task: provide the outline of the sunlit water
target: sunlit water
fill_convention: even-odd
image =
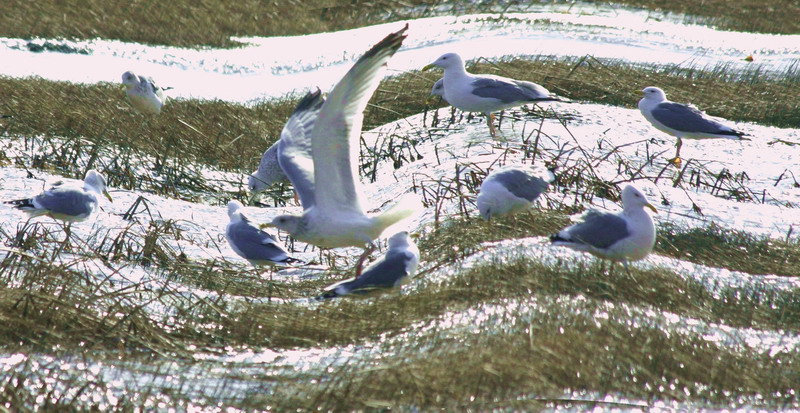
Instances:
[[[474,193],[465,192],[466,202],[451,194],[436,198],[436,188],[451,186],[457,170],[461,176],[522,159],[521,142],[536,139],[531,133],[541,128],[539,147],[545,160],[556,159],[562,171],[589,161],[597,177],[622,184],[633,180],[661,209],[655,220],[693,227],[711,224],[782,239],[799,223],[797,183],[780,176],[799,175],[800,148],[775,141],[800,142],[800,131],[749,124],[736,125],[755,137],[747,143],[722,140],[686,141],[682,156],[691,163],[687,171],[710,183],[723,169],[743,179],[723,181],[716,190],[692,185],[688,178],[675,187],[678,171],[665,163],[674,149],[672,139],[653,129],[636,110],[575,103],[545,106],[567,121],[543,120],[515,111],[501,123],[502,141],[490,141],[483,121],[431,124],[433,113],[417,115],[364,133],[368,148],[386,148],[390,136],[402,136],[406,161],[397,168],[386,161],[379,163],[374,182],[365,183],[369,209],[384,208],[415,184],[430,206],[409,227],[418,232],[436,220],[464,212],[474,216]],[[443,333],[454,336],[471,332],[502,333],[514,328],[518,321],[543,316],[544,307],[534,298],[494,304],[482,304],[354,346],[299,349],[236,348],[196,351],[191,362],[159,358],[145,363],[115,361],[105,355],[93,360],[67,353],[58,356],[9,354],[0,356],[0,370],[30,377],[25,386],[53,388],[53,399],[76,390],[60,383],[103,382],[106,386],[89,386],[77,399],[112,406],[119,397],[136,398],[131,389],[142,389],[141,399],[162,410],[170,406],[171,398],[149,394],[147,388],[172,389],[198,401],[236,400],[249,393],[271,391],[264,377],[324,371],[339,366],[366,364],[408,340],[421,345]],[[743,70],[752,65],[740,60],[753,52],[764,71],[780,73],[795,65],[800,54],[800,37],[736,33],[647,19],[647,14],[616,9],[587,9],[583,6],[565,11],[548,10],[496,20],[481,16],[431,18],[412,22],[408,41],[391,63],[393,71],[416,70],[444,51],[458,51],[467,58],[515,55],[591,55],[646,63],[712,66],[722,63]],[[244,102],[306,89],[313,84],[327,89],[363,50],[399,23],[328,34],[266,39],[241,39],[249,45],[236,50],[191,50],[96,40],[72,44],[87,53],[28,52],[24,40],[6,39],[0,47],[1,73],[14,76],[34,74],[53,79],[81,82],[116,81],[123,70],[139,70],[175,87],[171,96],[213,98]],[[175,221],[181,237],[163,237],[163,246],[192,260],[225,260],[239,263],[244,272],[249,266],[230,249],[222,236],[228,218],[224,207],[180,201],[146,193],[112,189],[114,204],[105,203],[97,219],[73,226],[74,239],[84,240],[88,246],[127,231],[133,240],[145,235],[149,221]],[[734,349],[743,347],[765,354],[797,351],[799,337],[785,332],[738,328],[687,318],[657,309],[609,303],[608,308],[588,313],[580,297],[553,297],[564,309],[564,314],[582,314],[603,323],[611,319],[636,325],[655,325],[672,334],[701,336],[709,342]],[[166,279],[157,268],[95,259],[81,259],[66,253],[59,262],[104,281],[98,294],[133,286],[152,292],[167,288],[177,299],[214,300],[219,294]],[[461,270],[483,262],[529,257],[544,262],[582,263],[594,260],[591,256],[550,247],[542,237],[489,243],[457,265],[435,270],[403,290],[408,295],[430,282],[443,282]],[[746,274],[653,255],[636,266],[670,268],[683,277],[697,279],[711,291],[722,287],[794,290],[800,287],[796,279],[765,274]],[[7,167],[0,170],[0,199],[15,199],[36,194],[59,177],[37,172],[32,180],[23,169]],[[0,228],[7,234],[16,234],[25,215],[6,207],[0,207]],[[648,406],[652,403],[613,396],[568,392],[563,397]],[[203,174],[220,180],[220,190],[233,190],[246,176],[205,169]],[[575,193],[556,188],[545,195],[539,206],[574,203]],[[259,223],[296,208],[247,208],[248,214]],[[140,195],[148,200],[149,212],[138,213],[133,223],[120,218]],[[143,309],[162,318],[174,315],[168,300],[151,300]],[[286,270],[275,275],[289,282],[320,274],[316,269]],[[25,158],[25,145],[10,137],[6,156]],[[308,261],[319,257],[319,252],[296,243],[297,256]],[[56,241],[63,236],[60,225],[38,218]],[[615,203],[593,196],[584,205],[613,208]],[[351,263],[360,250],[347,249],[341,260]],[[450,109],[440,109],[438,119],[450,118]],[[242,297],[226,296],[226,301],[246,303]],[[729,195],[734,191],[749,194],[742,200]],[[664,401],[662,408],[687,408]]]
[[[467,59],[512,56],[567,56],[621,59],[631,62],[706,68],[724,66],[733,70],[748,69],[777,74],[796,69],[800,53],[800,35],[773,35],[721,31],[701,26],[680,24],[656,14],[614,7],[577,4],[540,6],[535,12],[506,14],[502,17],[486,14],[457,17],[437,17],[410,21],[409,35],[402,48],[390,63],[390,70],[398,72],[419,69],[446,52],[457,52]],[[325,90],[334,84],[354,60],[376,40],[403,25],[399,22],[331,33],[269,38],[238,38],[245,46],[235,49],[191,49],[145,45],[116,41],[96,40],[66,43],[75,53],[49,52],[30,53],[29,40],[0,39],[0,74],[14,76],[37,75],[48,79],[90,83],[101,81],[119,83],[122,72],[131,70],[154,77],[159,84],[173,87],[168,96],[246,102],[304,91],[317,86]],[[751,63],[743,60],[751,54],[755,60]],[[45,44],[43,39],[34,44]]]

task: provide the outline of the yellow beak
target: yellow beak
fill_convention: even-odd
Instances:
[[[107,190],[104,190],[103,193],[107,199],[111,202],[113,202],[113,200],[111,196]]]
[[[437,66],[433,64],[428,64],[422,68],[422,71],[426,71],[431,69]]]
[[[658,212],[657,208],[653,205],[649,203],[646,203],[644,206],[649,208],[650,209],[655,213],[657,214]]]

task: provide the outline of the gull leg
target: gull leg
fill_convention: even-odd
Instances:
[[[668,160],[668,161],[676,166],[679,166],[682,161],[680,157],[680,152],[682,145],[682,140],[679,136],[677,139],[676,148],[676,154],[674,158]]]
[[[65,248],[69,241],[71,237],[71,222],[67,222],[65,226],[64,225],[65,236],[64,240],[54,252],[53,256],[53,260],[55,260],[56,256],[60,255],[61,253]]]
[[[270,303],[272,299],[273,281],[273,270],[271,267],[269,270],[269,282],[268,297],[268,301],[270,301]]]
[[[494,138],[498,137],[497,136],[496,130],[494,126],[494,119],[495,119],[494,115],[490,113],[486,115],[487,123],[490,131],[490,135]]]
[[[369,243],[363,254],[359,258],[356,265],[356,270],[355,277],[357,278],[361,275],[363,268],[363,264],[366,259],[376,247],[374,243]]]

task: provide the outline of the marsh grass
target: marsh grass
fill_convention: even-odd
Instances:
[[[577,404],[580,409],[603,403],[569,396],[570,390],[579,394],[587,389],[599,389],[604,394],[623,393],[640,401],[645,408],[650,400],[703,400],[707,403],[729,403],[726,395],[753,396],[768,388],[770,393],[785,392],[792,387],[792,378],[769,375],[777,372],[761,362],[770,362],[755,355],[748,356],[701,340],[691,334],[667,334],[655,328],[643,327],[632,331],[626,321],[633,315],[623,309],[604,307],[591,300],[569,305],[551,297],[539,296],[531,300],[540,309],[527,304],[510,305],[510,312],[475,322],[483,334],[464,334],[457,346],[451,338],[438,334],[436,321],[423,331],[410,331],[427,351],[421,351],[415,347],[386,352],[379,367],[368,357],[330,368],[334,373],[318,382],[316,374],[293,382],[271,397],[256,396],[250,403],[278,403],[283,407],[312,405],[334,410],[353,408],[398,407],[433,407],[454,410],[464,409],[523,408]],[[608,311],[608,319],[599,323],[588,314],[601,309]],[[790,354],[772,358],[796,365],[798,359]],[[707,370],[695,370],[686,366],[705,365]],[[504,326],[498,332],[491,324]],[[632,393],[627,391],[631,387],[638,388]],[[725,389],[717,393],[711,389]]]
[[[494,241],[548,235],[567,225],[576,205],[601,197],[615,199],[620,182],[607,182],[591,172],[595,160],[587,157],[559,175],[556,188],[575,194],[570,203],[546,193],[542,208],[486,222],[473,216],[472,199],[486,170],[460,163],[450,176],[414,182],[429,208],[437,208],[436,221],[421,234],[422,268],[415,281],[401,293],[319,302],[312,300],[325,285],[348,275],[341,256],[321,253],[319,261],[334,268],[308,279],[272,278],[243,264],[187,258],[172,241],[182,238],[179,222],[158,219],[146,201],[136,202],[124,216],[127,226],[114,232],[99,230],[83,241],[73,236],[62,250],[63,228],[35,222],[17,227],[17,233],[2,233],[4,257],[0,264],[0,333],[3,343],[0,402],[4,408],[35,407],[45,411],[236,407],[253,410],[466,410],[566,408],[644,408],[663,403],[696,408],[796,408],[799,365],[794,342],[800,329],[800,291],[796,288],[778,288],[758,274],[798,275],[800,251],[797,241],[765,238],[711,226],[692,230],[661,223],[656,253],[700,264],[753,274],[753,283],[709,285],[669,268],[633,265],[630,273],[599,260],[543,262],[526,256],[484,261],[465,269],[458,264]],[[2,122],[8,134],[42,138],[50,147],[37,156],[0,157],[1,162],[79,177],[90,165],[105,167],[114,186],[136,189],[155,171],[169,179],[146,183],[146,189],[187,199],[220,187],[202,176],[201,165],[245,173],[255,168],[260,152],[242,159],[241,147],[269,147],[296,103],[293,96],[248,107],[220,102],[171,100],[157,119],[133,114],[117,85],[80,86],[41,80],[0,78],[0,109],[15,116]],[[798,95],[798,76],[789,73],[783,78],[709,70],[633,66],[587,59],[476,62],[473,70],[533,80],[569,98],[633,107],[639,97],[634,91],[652,83],[664,87],[675,101],[692,101],[715,115],[782,126],[797,126],[798,102],[778,98]],[[444,105],[426,96],[440,73],[409,73],[384,80],[367,110],[365,126],[375,126]],[[378,160],[402,165],[415,160],[422,138],[389,136],[382,145],[362,149],[364,179],[369,181]],[[719,196],[754,202],[736,178],[695,165],[681,185],[705,189]],[[309,367],[225,358],[264,351],[286,357],[289,351],[335,354],[295,362]],[[40,22],[28,30],[64,30],[48,3],[23,4],[23,12],[39,6]],[[531,138],[522,149],[526,159],[557,160],[559,155],[537,147]],[[101,14],[65,15],[65,24],[92,24],[99,35]],[[167,17],[178,3],[143,3],[141,12]],[[444,128],[460,119],[438,119],[433,111],[425,121]],[[144,270],[145,278],[132,280],[122,274],[130,267]],[[182,23],[204,21],[196,9],[186,11]],[[209,36],[224,44],[224,31],[209,27]],[[232,190],[211,201],[246,195]],[[337,24],[351,24],[325,9]],[[394,8],[396,1],[371,3]],[[301,3],[282,3],[288,12]],[[449,202],[458,205],[454,212],[442,207]],[[256,7],[245,3],[218,7]],[[104,17],[113,24],[115,10]]]
[[[262,152],[277,140],[284,123],[296,104],[296,97],[286,97],[248,107],[219,101],[170,100],[158,118],[140,115],[132,111],[120,86],[107,84],[78,85],[35,78],[15,79],[0,77],[0,100],[13,118],[4,120],[4,129],[12,135],[52,137],[62,140],[47,155],[28,160],[13,160],[21,166],[58,170],[69,176],[79,177],[90,167],[105,162],[111,174],[111,185],[129,189],[148,189],[158,193],[194,200],[198,197],[181,194],[180,187],[194,188],[195,192],[219,193],[218,185],[204,178],[202,173],[186,167],[191,162],[238,173],[248,173],[256,168]],[[470,70],[533,80],[568,98],[634,108],[640,96],[637,90],[649,85],[658,85],[667,91],[672,100],[693,102],[710,114],[732,120],[749,121],[784,127],[800,125],[800,102],[784,98],[800,94],[800,83],[795,72],[780,76],[735,74],[723,68],[710,70],[657,67],[635,67],[624,63],[584,57],[579,59],[548,60],[543,58],[473,63]],[[443,100],[428,96],[430,86],[441,74],[412,72],[388,78],[382,82],[365,113],[365,130],[415,114],[444,106]],[[148,168],[154,175],[165,175],[169,178],[155,183],[150,175],[123,173],[135,169],[125,165],[127,158],[139,155],[153,157]],[[405,147],[391,153],[374,153],[375,157],[390,155],[400,165],[415,160],[414,143],[403,142]],[[103,148],[116,147],[126,151],[110,161],[97,155]],[[276,205],[284,202],[288,194],[285,190],[273,195]],[[431,111],[430,122],[437,125],[448,120]],[[77,157],[89,159],[80,169],[74,167]],[[244,199],[242,187],[240,192],[223,196]],[[242,148],[261,148],[243,154]],[[363,165],[368,179],[369,165]],[[600,185],[596,193],[606,191]]]
[[[486,261],[469,269],[457,270],[457,263],[489,241],[548,234],[567,222],[567,213],[537,209],[489,223],[475,218],[452,218],[419,239],[425,265],[412,291],[349,300],[309,301],[331,280],[330,275],[295,283],[275,281],[275,297],[290,300],[269,302],[267,278],[242,266],[219,261],[195,262],[175,257],[165,242],[149,243],[128,235],[105,239],[102,232],[89,239],[106,246],[119,244],[105,265],[122,268],[143,258],[147,245],[162,245],[163,260],[155,252],[147,262],[156,276],[142,281],[121,283],[94,276],[83,269],[83,260],[105,262],[106,250],[73,239],[68,266],[52,261],[50,252],[62,241],[57,230],[46,236],[40,224],[19,229],[28,235],[11,235],[27,249],[7,256],[0,264],[2,329],[6,351],[61,354],[66,349],[92,353],[95,361],[110,359],[151,372],[152,358],[218,371],[212,360],[199,367],[191,360],[197,349],[225,353],[237,348],[301,349],[348,348],[356,352],[345,361],[298,372],[274,370],[262,378],[270,390],[227,399],[224,385],[208,403],[221,401],[242,407],[366,408],[385,405],[430,408],[569,405],[572,390],[617,394],[643,401],[658,400],[729,405],[731,397],[746,400],[754,396],[770,407],[795,400],[779,396],[791,388],[798,361],[796,355],[780,352],[768,355],[746,346],[721,345],[707,340],[695,323],[770,331],[800,331],[800,291],[780,290],[759,285],[718,287],[714,292],[693,278],[680,276],[666,268],[622,270],[594,259],[585,263],[546,264],[527,257]],[[40,364],[24,364],[0,384],[4,400],[30,401],[55,376],[65,386],[104,386],[104,379],[52,373]],[[720,236],[719,241],[694,243],[693,256],[725,259],[719,248],[756,250],[776,241],[737,236],[717,229],[685,231],[668,229],[670,240]],[[119,406],[142,406],[164,397],[176,406],[193,400],[189,393],[152,391],[160,380],[154,377],[152,383],[113,399]],[[177,236],[175,230],[168,224],[121,231],[123,235],[149,231],[155,241]],[[88,403],[79,397],[46,395],[53,406],[109,406],[110,401]],[[697,321],[670,326],[663,313]],[[43,385],[17,388],[11,378]],[[797,245],[787,245],[780,253],[797,254]]]
[[[794,277],[800,274],[800,244],[796,241],[785,240],[757,236],[744,232],[724,229],[712,223],[705,228],[681,229],[667,223],[659,225],[659,242],[656,251],[677,258],[694,262],[699,264],[723,267],[753,274],[774,274]]]
[[[262,1],[249,0],[232,3],[207,1],[199,3],[183,0],[169,2],[147,1],[132,3],[109,3],[101,0],[79,1],[75,0],[65,1],[47,0],[34,3],[22,0],[9,0],[4,3],[0,17],[0,36],[30,38],[36,37],[78,39],[101,38],[188,47],[207,46],[234,47],[239,44],[229,38],[233,36],[279,36],[343,30],[367,25],[414,18],[473,13],[501,13],[527,10],[531,6],[498,4],[489,1],[441,0],[390,0],[368,1],[364,0]],[[793,34],[800,31],[800,25],[794,17],[800,13],[800,6],[790,0],[763,2],[752,0],[694,2],[690,0],[678,1],[648,0],[622,0],[614,3],[665,11],[690,14],[687,19],[694,23],[711,24],[729,30]]]

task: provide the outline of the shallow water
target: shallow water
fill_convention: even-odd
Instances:
[[[285,378],[300,374],[325,377],[327,369],[366,367],[398,348],[416,348],[480,331],[495,334],[508,334],[521,319],[536,319],[544,309],[533,300],[525,304],[514,300],[496,304],[477,304],[462,312],[442,314],[434,323],[428,321],[367,343],[342,347],[315,347],[299,349],[237,348],[209,352],[197,351],[191,357],[202,364],[165,359],[137,362],[110,362],[100,355],[96,361],[70,355],[4,355],[5,371],[29,377],[30,385],[50,389],[49,382],[79,383],[96,376],[109,386],[85,393],[81,400],[112,404],[119,397],[136,399],[130,389],[171,388],[194,400],[227,400],[233,404],[250,393],[271,391],[269,376]],[[555,120],[538,120],[513,110],[500,127],[506,141],[487,142],[487,129],[482,120],[450,125],[445,133],[440,129],[428,129],[421,121],[433,114],[418,115],[366,132],[364,141],[372,148],[385,146],[389,137],[419,138],[413,149],[422,158],[395,168],[390,161],[379,162],[375,184],[365,184],[368,209],[382,207],[410,189],[412,181],[421,189],[452,178],[459,167],[462,175],[521,160],[519,140],[535,126],[549,137],[539,141],[543,157],[568,153],[559,163],[565,169],[583,160],[603,158],[613,147],[625,144],[611,159],[596,163],[595,174],[610,181],[632,179],[616,168],[616,156],[634,164],[647,164],[647,155],[663,150],[671,154],[673,142],[642,140],[642,135],[653,135],[637,111],[592,104],[553,104],[550,109],[571,115],[567,127]],[[784,147],[779,156],[764,157],[764,164],[742,163],[738,160],[754,152],[770,153],[773,148],[764,141],[742,142],[710,140],[686,142],[684,155],[687,160],[700,156],[715,159],[697,163],[706,165],[702,173],[715,173],[725,167],[733,173],[746,172],[751,179],[742,184],[753,192],[767,191],[766,202],[733,200],[690,185],[674,188],[671,180],[679,172],[670,167],[657,185],[637,175],[636,181],[652,199],[665,198],[670,205],[661,205],[657,220],[692,227],[711,223],[752,233],[781,237],[798,218],[797,202],[798,192],[788,181],[773,185],[776,177],[784,168],[793,169],[798,149]],[[248,265],[231,251],[221,235],[227,222],[226,208],[180,201],[137,191],[113,190],[114,204],[104,203],[97,220],[73,226],[74,237],[91,244],[128,230],[134,239],[145,234],[149,221],[177,220],[181,239],[166,235],[161,242],[192,260],[226,260]],[[800,338],[793,333],[739,328],[690,319],[657,309],[609,303],[615,322],[627,322],[631,329],[657,325],[660,330],[672,334],[703,337],[708,343],[767,354],[797,351]],[[158,320],[176,316],[171,303],[217,300],[219,293],[165,279],[159,268],[123,263],[110,263],[64,255],[59,260],[104,281],[97,294],[109,294],[127,287],[142,290],[142,299],[166,288],[170,297],[150,302],[142,308]],[[403,289],[408,295],[432,282],[441,282],[474,265],[529,256],[543,263],[588,263],[595,259],[585,254],[550,247],[542,237],[484,244],[478,251],[453,267],[441,268]],[[698,280],[712,292],[724,288],[766,291],[796,291],[800,286],[797,278],[746,274],[654,255],[635,265],[644,268],[670,268],[682,277]],[[44,187],[42,181],[28,179],[24,170],[11,167],[2,169],[0,198],[7,199],[35,193]],[[565,314],[581,314],[600,323],[610,322],[608,313],[586,310],[575,297],[561,297]],[[798,139],[798,130],[741,124],[749,133],[788,140]],[[0,208],[0,229],[13,235],[24,215],[9,208]],[[150,213],[137,215],[137,223],[124,222],[120,217],[140,195],[147,199]],[[246,208],[249,215],[260,223],[282,212],[296,208]],[[553,190],[539,204],[574,202],[574,194]],[[300,281],[319,270],[282,271],[277,276],[287,282]],[[460,213],[457,196],[439,203],[442,216]],[[665,155],[658,155],[641,175],[652,176],[666,166]],[[433,208],[428,208],[412,225],[417,232],[435,219]],[[229,305],[253,303],[251,299],[229,295],[222,297]],[[611,208],[616,204],[595,196],[588,205]],[[49,226],[56,240],[60,238],[60,227],[40,217],[41,225]],[[608,400],[615,403],[649,403],[620,396]],[[296,254],[307,261],[318,254],[314,249]],[[361,251],[347,248],[345,256],[350,263]],[[313,301],[295,300],[295,305],[317,306]],[[36,176],[50,181],[59,178],[38,172]],[[440,118],[447,118],[450,108],[439,109]],[[468,201],[467,213],[475,215],[475,207]],[[693,203],[702,207],[702,216],[692,209]],[[158,405],[150,395],[140,397]],[[471,202],[475,194],[463,193]],[[69,394],[68,387],[55,394]],[[247,178],[243,174],[230,180]]]
[[[409,37],[390,64],[390,71],[418,70],[445,52],[458,52],[466,59],[514,56],[565,56],[619,59],[636,63],[708,68],[724,66],[732,70],[756,70],[766,73],[781,74],[790,70],[796,71],[800,54],[800,35],[770,35],[717,30],[703,26],[680,24],[675,17],[617,7],[599,6],[579,3],[572,5],[541,5],[525,13],[510,13],[503,16],[484,14],[455,17],[436,17],[409,21]],[[145,45],[100,39],[77,42],[48,42],[66,45],[80,53],[30,52],[29,40],[0,38],[0,74],[16,77],[34,75],[49,79],[86,83],[104,82],[119,83],[121,74],[128,70],[151,76],[161,85],[175,87],[166,94],[172,97],[215,99],[238,102],[248,102],[302,92],[318,86],[326,91],[340,78],[354,60],[376,40],[403,25],[399,22],[338,32],[286,37],[262,38],[238,38],[245,46],[235,49],[190,49]],[[749,55],[756,59],[752,63],[742,60]],[[46,40],[35,40],[35,44],[44,44]]]

